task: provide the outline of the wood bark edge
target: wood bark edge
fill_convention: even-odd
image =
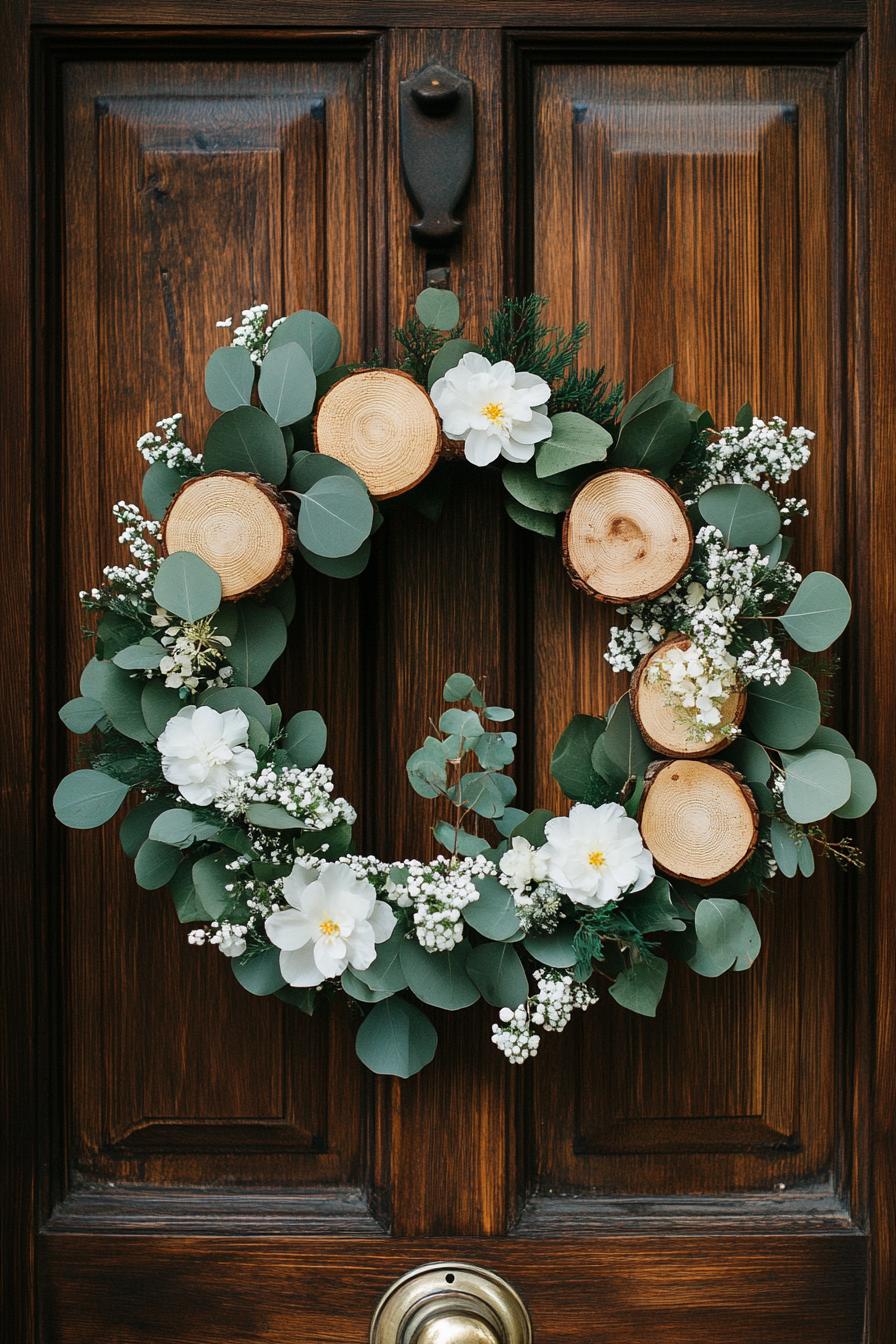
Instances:
[[[717,739],[706,745],[695,741],[693,746],[664,742],[647,728],[642,713],[640,698],[646,683],[645,678],[650,663],[664,648],[673,647],[684,648],[692,643],[689,636],[675,632],[656,645],[654,649],[643,657],[633,673],[630,688],[630,702],[633,716],[644,740],[653,750],[670,757],[681,757],[691,760],[707,759],[725,749],[732,739],[725,735],[719,735]],[[747,705],[747,693],[741,688],[736,692],[737,703],[729,722],[739,726],[745,714]]]
[[[182,504],[187,492],[215,479],[230,478],[250,486],[259,492],[273,508],[280,534],[274,541],[275,558],[268,571],[257,577],[253,576],[246,586],[222,595],[222,601],[237,601],[244,597],[261,596],[277,586],[293,571],[293,556],[297,542],[290,508],[275,487],[254,474],[222,469],[188,478],[171,499],[162,520],[160,541],[162,554],[168,556],[167,532],[178,504]],[[214,564],[197,549],[197,554],[214,568]]]
[[[333,384],[321,398],[314,416],[313,429],[314,450],[344,462],[361,477],[373,498],[380,500],[396,497],[406,493],[422,482],[437,464],[441,456],[448,454],[447,443],[442,432],[441,419],[426,389],[406,371],[389,368],[356,369]],[[334,443],[328,440],[329,431],[326,425],[326,417],[336,400],[345,397],[346,388],[353,380],[400,380],[410,383],[419,394],[421,408],[427,405],[432,418],[431,446],[421,454],[420,462],[407,480],[385,490],[377,488],[376,472],[360,470],[356,456],[334,451]]]
[[[561,537],[561,543],[563,562],[573,585],[594,599],[606,603],[621,605],[652,600],[669,590],[685,573],[690,563],[693,549],[693,530],[684,502],[668,483],[661,480],[650,472],[639,468],[611,467],[604,471],[597,472],[579,485],[564,516]],[[611,474],[643,478],[665,490],[670,497],[679,513],[688,538],[686,553],[682,562],[670,578],[655,589],[642,594],[604,594],[594,589],[580,573],[571,559],[570,546],[570,531],[572,515],[577,501],[585,490]]]
[[[655,761],[645,772],[645,785],[638,811],[638,820],[644,842],[654,858],[655,867],[666,876],[700,886],[711,886],[741,869],[755,851],[759,837],[759,810],[753,795],[741,774],[728,762],[686,759]],[[645,816],[652,789],[664,772],[677,767],[717,772],[720,777],[716,787],[725,779],[725,788],[737,789],[750,817],[749,836],[743,853],[735,857],[733,861],[709,876],[697,876],[674,868],[658,859],[651,843],[652,828]]]

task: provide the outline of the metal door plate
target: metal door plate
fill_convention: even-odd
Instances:
[[[467,1315],[472,1323],[478,1320],[492,1324],[500,1344],[531,1344],[531,1325],[527,1311],[516,1291],[496,1274],[471,1264],[446,1262],[425,1265],[409,1272],[393,1284],[379,1303],[371,1323],[370,1344],[411,1344],[419,1324],[427,1315],[450,1314]]]

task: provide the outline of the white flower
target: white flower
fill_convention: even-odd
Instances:
[[[653,858],[644,846],[637,822],[627,816],[623,807],[617,803],[608,803],[595,807],[580,803],[573,807],[568,817],[554,818],[546,823],[546,843],[543,853],[547,861],[549,877],[577,903],[592,907],[599,907],[618,899],[623,892],[642,890],[654,877]]]
[[[257,761],[253,752],[247,748],[248,718],[239,708],[219,712],[207,706],[199,707],[190,705],[169,720],[156,745],[162,756],[162,771],[166,780],[177,786],[181,795],[187,802],[200,806],[210,805],[226,791],[234,777],[251,775],[257,770]]]
[[[517,371],[510,361],[501,361],[493,365],[482,355],[468,351],[457,365],[434,383],[430,395],[441,417],[445,434],[450,438],[463,440],[465,457],[476,466],[486,466],[501,456],[515,463],[527,462],[533,457],[536,444],[551,436],[552,424],[545,412],[550,393],[549,385],[535,375]]]
[[[387,940],[396,925],[395,915],[387,903],[376,899],[375,887],[366,879],[358,879],[347,864],[331,863],[315,868],[298,861],[282,883],[283,894],[291,909],[274,912],[265,921],[266,932],[274,945],[281,948],[280,968],[286,982],[293,986],[311,987],[338,976],[348,967],[363,970],[372,964],[376,955],[375,944]]]
[[[531,882],[542,882],[547,876],[547,863],[542,850],[536,848],[522,836],[515,836],[511,842],[511,846],[501,858],[499,865],[500,871],[506,879],[506,885],[513,890],[521,890]]]

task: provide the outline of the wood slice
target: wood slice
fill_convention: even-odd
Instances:
[[[641,660],[632,677],[630,696],[632,711],[645,742],[653,749],[664,755],[697,759],[714,755],[730,743],[731,737],[720,731],[711,730],[712,736],[709,742],[696,737],[697,725],[690,723],[683,712],[669,704],[667,687],[649,680],[651,666],[661,658],[670,647],[688,648],[691,642],[688,636],[676,633],[664,640],[650,653]],[[744,689],[736,689],[725,701],[721,711],[723,724],[739,725],[746,711],[747,697]]]
[[[638,817],[645,846],[652,852],[656,869],[670,877],[683,879],[700,886],[711,884],[737,871],[750,858],[758,843],[759,815],[753,795],[739,774],[728,763],[693,760],[672,760],[654,763],[648,770]]]
[[[441,421],[426,391],[409,374],[389,369],[359,370],[336,383],[321,399],[315,420],[314,437],[316,450],[346,463],[362,478],[373,498],[384,499],[403,494],[421,482],[438,462],[442,443]]]
[[[625,468],[606,471],[584,482],[576,493],[564,520],[562,541],[564,562],[575,585],[601,601],[624,604],[654,598],[668,590],[684,573],[690,561],[694,537],[683,501],[667,484],[645,471]]]
[[[231,600],[268,591],[291,573],[293,549],[296,543],[290,512],[273,487],[252,474],[222,470],[188,479],[170,502],[162,523],[162,549],[165,555],[178,551],[190,551],[205,561],[221,578],[223,599]]]

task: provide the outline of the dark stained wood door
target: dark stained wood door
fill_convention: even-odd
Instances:
[[[4,442],[19,455],[8,479],[10,555],[26,577],[6,589],[8,621],[34,593],[34,700],[20,700],[24,641],[7,646],[8,746],[33,730],[35,845],[22,863],[29,794],[18,750],[10,758],[8,873],[34,880],[11,905],[0,959],[9,988],[10,1341],[361,1344],[378,1298],[400,1273],[433,1259],[464,1258],[506,1275],[530,1307],[537,1344],[598,1344],[612,1340],[890,1344],[896,1337],[894,1219],[892,897],[885,882],[894,834],[885,755],[894,702],[888,610],[894,577],[886,498],[894,474],[887,362],[892,359],[890,206],[895,183],[886,69],[896,44],[892,15],[880,0],[649,3],[457,4],[412,3],[150,0],[137,11],[114,0],[40,0],[8,6],[5,157],[12,200],[33,196],[33,243],[13,228],[4,257],[11,301]],[[242,992],[222,964],[189,948],[163,894],[139,892],[113,832],[62,835],[49,819],[49,792],[67,763],[52,708],[72,693],[84,656],[74,595],[117,551],[111,504],[140,491],[135,439],[162,414],[183,410],[188,442],[200,443],[208,422],[201,377],[217,320],[251,302],[325,310],[342,329],[349,359],[384,348],[433,263],[411,240],[396,137],[398,81],[436,58],[475,81],[476,161],[462,239],[447,264],[474,329],[505,291],[548,293],[556,321],[591,320],[586,356],[636,386],[674,358],[682,394],[729,418],[744,399],[819,430],[805,489],[814,511],[799,562],[848,573],[858,606],[836,713],[884,779],[877,823],[861,835],[871,861],[857,882],[831,871],[761,907],[764,954],[750,974],[713,981],[674,973],[656,1021],[631,1017],[608,998],[517,1072],[490,1045],[488,1013],[438,1014],[438,1059],[412,1081],[371,1080],[354,1058],[348,1012],[306,1018]],[[560,805],[547,767],[553,744],[572,712],[600,712],[619,691],[600,654],[611,617],[565,582],[554,551],[510,527],[489,484],[454,499],[438,525],[408,513],[378,541],[366,576],[337,584],[303,570],[290,647],[271,688],[287,712],[315,706],[329,722],[339,789],[360,804],[359,844],[386,857],[430,852],[428,807],[406,789],[402,767],[448,671],[469,667],[521,712],[523,803]],[[34,435],[24,438],[22,396],[31,387]],[[33,504],[33,550],[15,551]]]

